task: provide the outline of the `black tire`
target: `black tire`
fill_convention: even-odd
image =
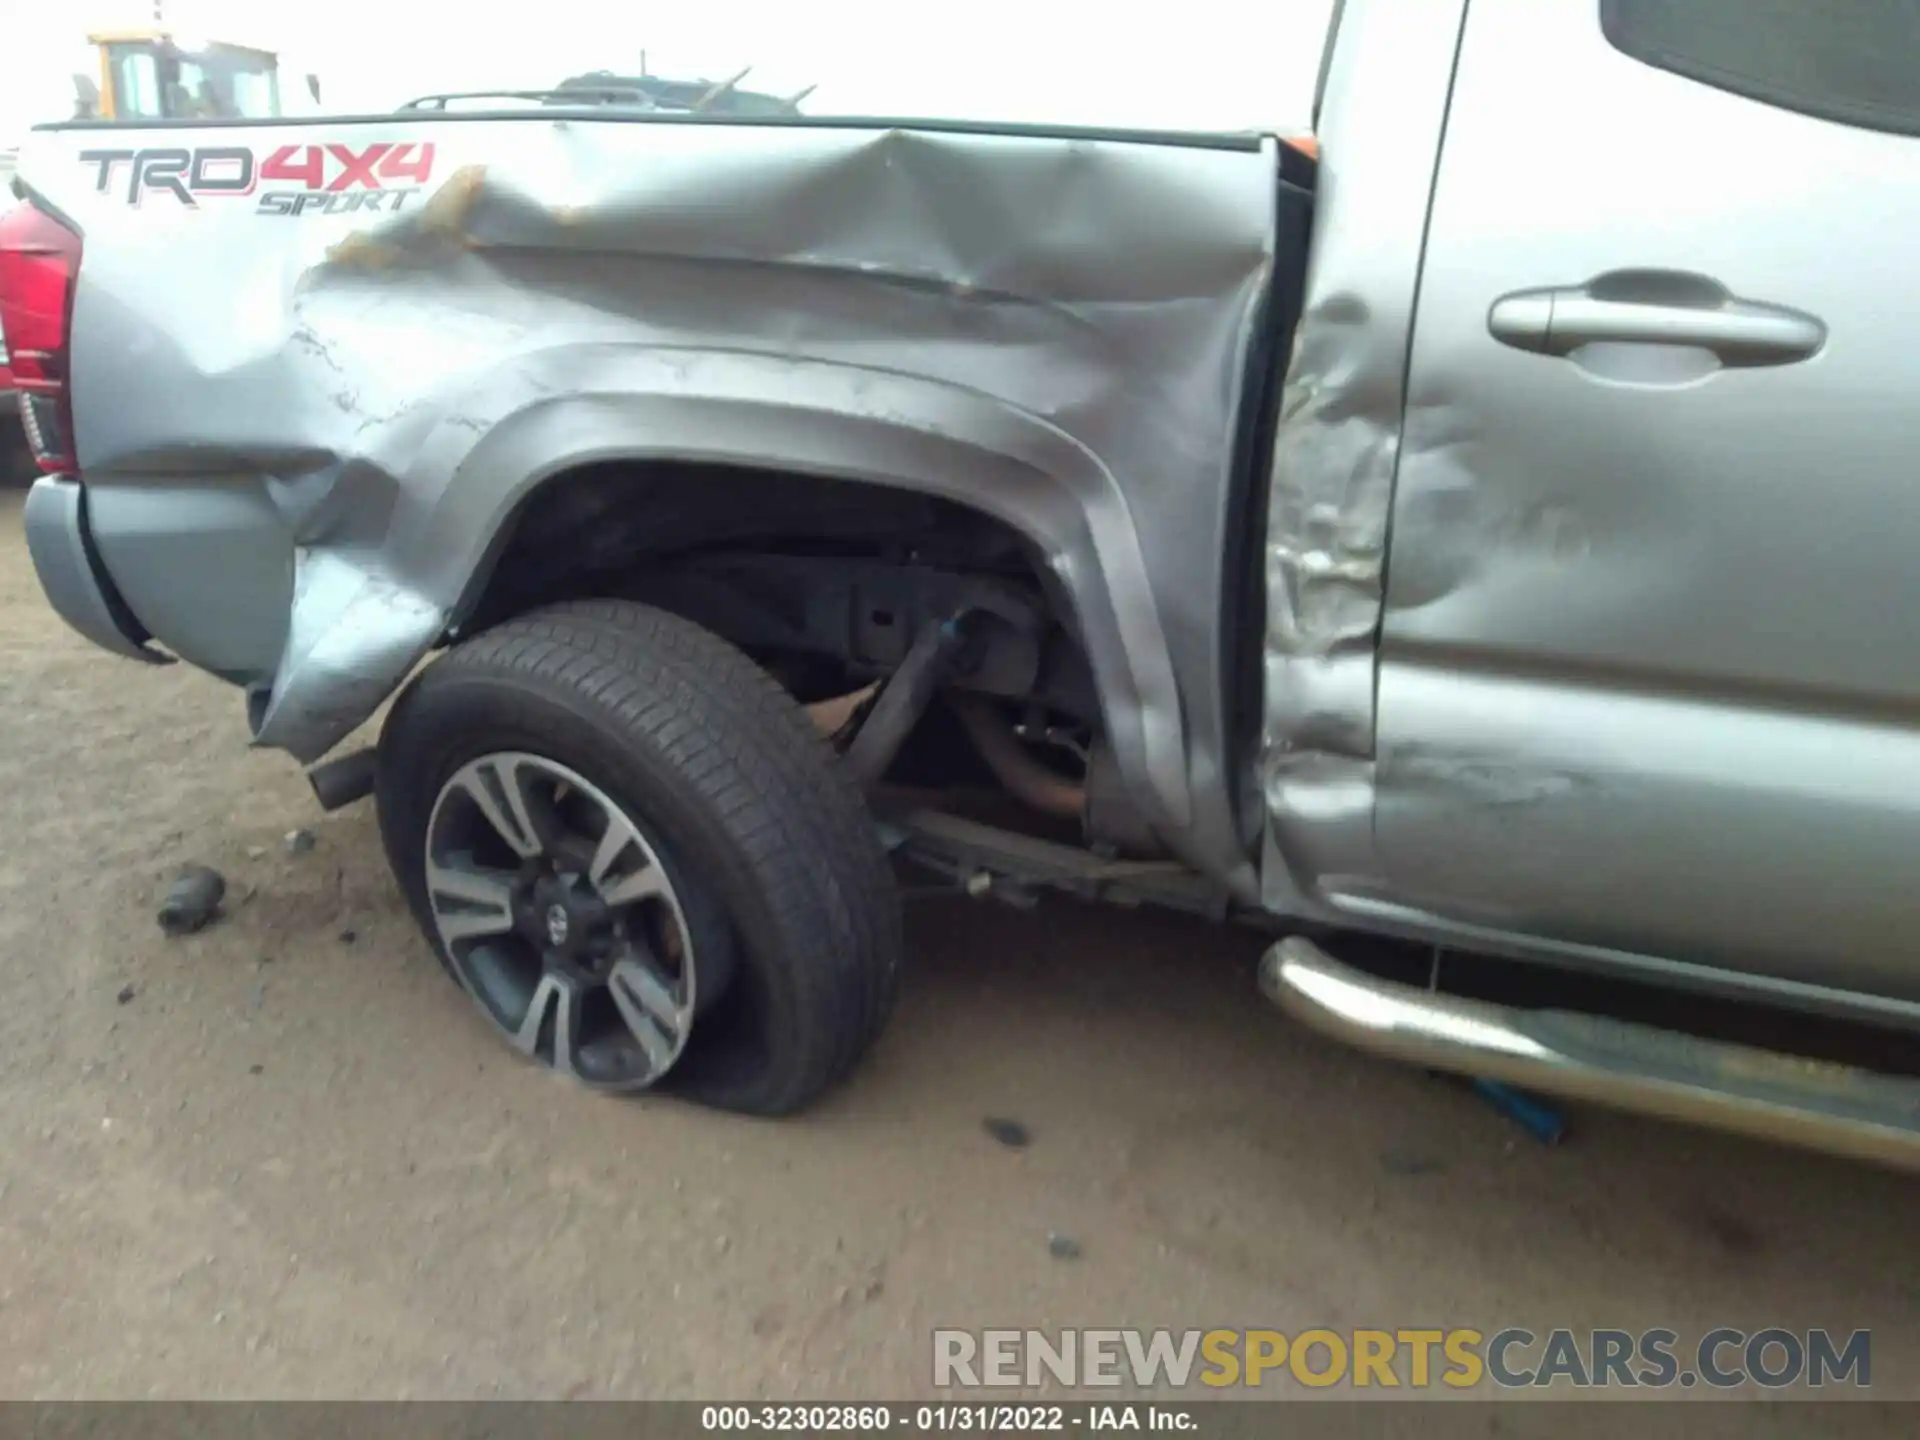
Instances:
[[[0,393],[0,484],[8,488],[28,489],[40,472],[33,458],[20,423],[13,415],[14,395]]]
[[[426,826],[440,788],[467,761],[492,751],[520,749],[568,766],[612,796],[671,852],[672,860],[730,924],[735,952],[726,994],[699,1015],[686,1050],[661,1086],[711,1106],[760,1115],[787,1114],[805,1105],[850,1071],[882,1029],[894,1002],[903,947],[899,896],[862,796],[816,729],[780,687],[730,644],[678,617],[628,601],[576,602],[526,614],[461,643],[418,675],[395,702],[381,735],[376,797],[388,859],[423,930],[439,951],[424,875]]]

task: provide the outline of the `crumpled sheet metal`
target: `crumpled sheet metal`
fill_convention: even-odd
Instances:
[[[1287,911],[1313,910],[1328,861],[1315,845],[1370,822],[1373,802],[1374,688],[1388,522],[1399,439],[1398,416],[1369,405],[1366,387],[1354,385],[1356,350],[1365,351],[1364,327],[1353,322],[1354,297],[1340,296],[1309,309],[1300,322],[1276,435],[1266,552],[1268,604],[1262,773],[1269,814],[1269,856],[1262,878],[1268,904]]]
[[[1364,759],[1372,753],[1371,702],[1374,637],[1380,621],[1387,525],[1399,438],[1398,427],[1368,408],[1342,380],[1342,365],[1350,359],[1355,327],[1344,320],[1336,303],[1304,315],[1282,399],[1281,421],[1276,439],[1267,549],[1269,730],[1291,749],[1323,750]]]
[[[1405,383],[1426,219],[1435,181],[1465,0],[1429,0],[1417,6],[1351,5],[1343,10],[1320,105],[1315,221],[1306,292],[1275,437],[1266,548],[1268,613],[1261,776],[1268,818],[1261,874],[1262,901],[1273,911],[1330,918],[1343,895],[1367,890],[1382,877],[1372,835],[1376,801],[1376,686],[1395,480],[1403,451],[1411,444],[1443,443],[1456,422],[1438,402],[1406,415]]]
[[[1229,473],[1246,358],[1272,266],[1274,159],[1265,142],[1166,145],[1069,135],[490,117],[112,134],[115,143],[243,144],[262,156],[285,146],[433,145],[433,176],[398,210],[266,215],[264,196],[180,206],[168,196],[100,194],[77,156],[101,135],[67,128],[34,136],[28,173],[89,235],[76,316],[77,424],[103,556],[137,614],[166,644],[253,689],[258,741],[315,759],[367,716],[457,617],[517,505],[553,469],[614,457],[674,457],[791,468],[919,489],[980,506],[1027,533],[1075,603],[1129,791],[1179,851],[1211,873],[1252,876],[1227,808],[1219,635]],[[147,544],[164,496],[193,491],[217,510],[228,487],[253,487],[273,500],[273,534],[226,529],[225,543],[263,548],[256,591],[223,604],[288,617],[271,646],[174,582],[179,566],[219,567],[222,555]]]

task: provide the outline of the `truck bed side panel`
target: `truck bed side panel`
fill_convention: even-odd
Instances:
[[[1031,535],[1072,595],[1129,787],[1189,859],[1252,885],[1226,800],[1219,602],[1243,364],[1271,266],[1275,166],[1270,147],[874,128],[661,125],[565,117],[37,133],[23,161],[28,181],[88,235],[76,317],[76,420],[100,552],[132,609],[163,643],[251,688],[260,741],[312,759],[363,720],[446,628],[504,523],[541,478],[571,463],[655,455],[788,468],[918,488],[983,507]]]

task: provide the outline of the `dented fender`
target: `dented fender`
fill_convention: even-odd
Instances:
[[[257,741],[313,761],[364,720],[461,616],[513,516],[545,478],[602,460],[710,460],[896,486],[978,507],[1028,536],[1075,606],[1127,791],[1178,853],[1251,895],[1253,870],[1229,803],[1221,613],[1242,390],[1273,265],[1275,143],[1247,137],[1136,137],[844,124],[705,125],[550,112],[112,132],[132,158],[101,186],[100,131],[68,126],[35,133],[21,168],[87,235],[74,321],[78,443],[103,558],[135,615],[171,650],[248,688]],[[218,520],[203,531],[173,519],[191,512]],[[203,141],[228,153],[225,166],[198,157]],[[333,191],[393,196],[336,204]]]
[[[486,559],[527,497],[554,473],[607,460],[674,459],[784,469],[896,487],[970,504],[1021,530],[1046,556],[1073,602],[1118,753],[1152,788],[1159,814],[1176,826],[1190,815],[1177,684],[1137,535],[1111,472],[1071,437],[1008,404],[926,380],[837,365],[726,353],[603,345],[555,348],[524,356],[446,404],[448,415],[425,436],[415,457],[413,482],[430,499],[406,525],[395,526],[380,568],[415,578],[403,589],[327,555],[306,560],[313,584],[296,592],[294,611],[347,643],[349,666],[290,649],[256,739],[308,759],[338,744],[346,715],[376,706],[451,625],[487,578]]]

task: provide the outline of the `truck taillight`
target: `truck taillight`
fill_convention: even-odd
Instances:
[[[74,453],[69,362],[69,345],[73,298],[82,255],[81,237],[29,202],[0,215],[0,327],[6,334],[13,380],[19,393],[23,424],[36,461],[48,473],[71,473],[77,468]]]

